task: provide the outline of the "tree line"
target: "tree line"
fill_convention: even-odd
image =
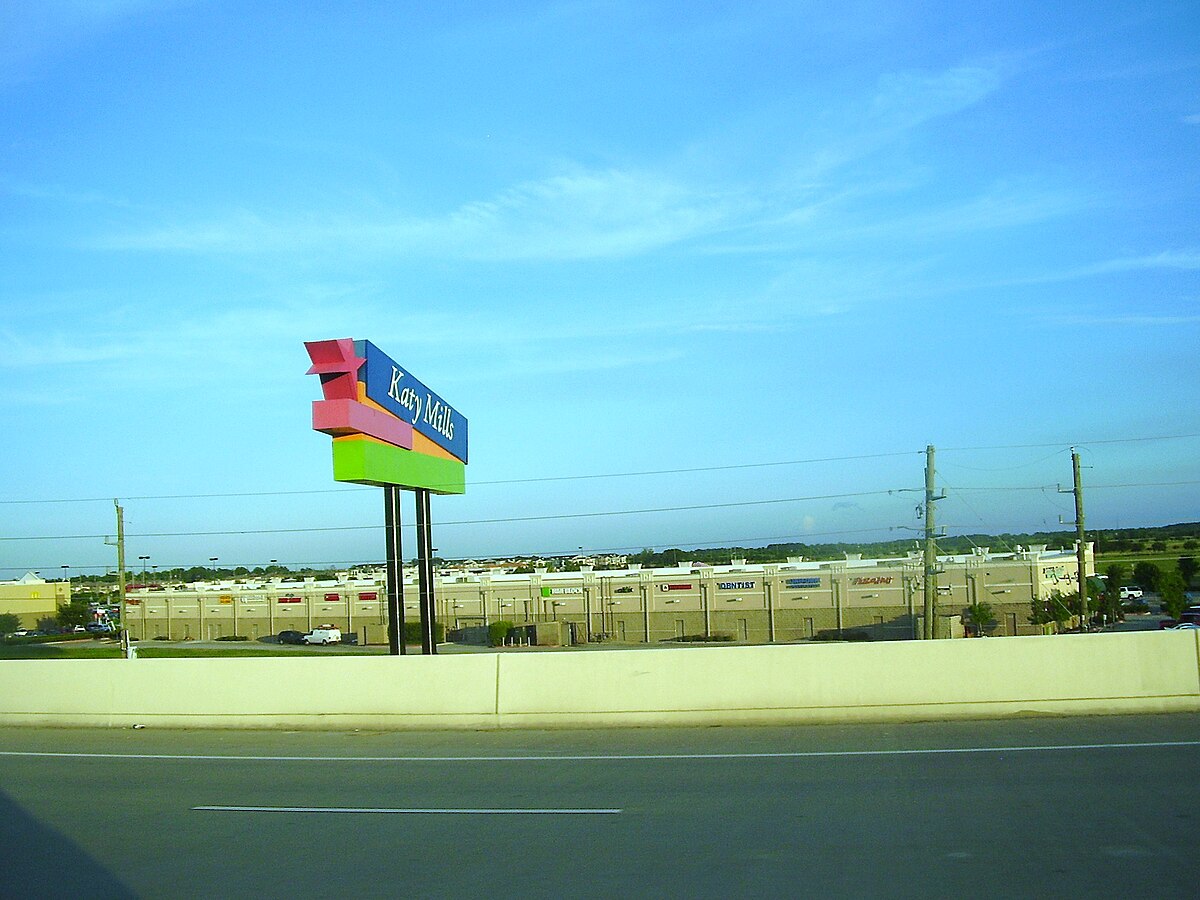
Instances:
[[[798,556],[817,561],[843,558],[846,553],[859,553],[869,557],[896,557],[920,548],[918,542],[910,538],[883,542],[848,542],[813,544],[799,542],[770,544],[764,547],[670,548],[659,551],[645,549],[629,557],[629,561],[648,567],[664,567],[688,561],[710,564],[727,564],[732,559],[743,559],[753,563],[777,562]],[[1174,550],[1200,553],[1200,523],[1184,523],[1157,527],[1094,530],[1087,532],[1088,539],[1095,542],[1097,553],[1162,553]],[[1074,545],[1076,532],[1066,530],[1028,533],[974,534],[942,537],[937,540],[939,552],[945,554],[967,554],[977,547],[1008,550],[1035,545],[1070,547]]]

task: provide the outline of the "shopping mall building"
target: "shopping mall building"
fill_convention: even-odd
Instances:
[[[644,643],[698,636],[754,643],[798,641],[852,630],[866,633],[872,639],[908,639],[919,635],[923,600],[923,561],[915,551],[904,558],[864,559],[852,554],[839,561],[790,560],[785,563],[712,565],[686,563],[657,569],[628,568],[515,574],[503,569],[439,572],[435,584],[436,619],[452,629],[505,621],[517,624],[559,620],[574,623],[576,634],[621,642]],[[369,644],[387,644],[386,586],[381,573],[347,574],[333,581],[261,579],[132,588],[127,593],[124,622],[137,639],[211,639],[236,635],[254,639],[287,630],[309,631],[316,625],[331,624]],[[1035,633],[1028,621],[1032,601],[1077,590],[1076,550],[1052,550],[1035,546],[997,554],[983,547],[968,555],[939,557],[937,614],[948,621],[940,634],[961,634],[958,618],[969,603],[989,602],[999,622],[995,634]],[[418,618],[418,589],[415,572],[405,571],[404,600],[406,620]],[[1088,574],[1094,573],[1093,545],[1084,552]]]

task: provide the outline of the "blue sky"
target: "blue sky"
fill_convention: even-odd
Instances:
[[[382,492],[333,483],[327,438],[310,430],[310,402],[320,395],[301,342],[344,337],[372,339],[471,420],[467,495],[433,500],[438,552],[456,557],[676,546],[894,539],[911,533],[927,443],[939,447],[940,519],[952,533],[1055,529],[1072,518],[1070,446],[1082,449],[1088,525],[1106,528],[1200,520],[1200,10],[1192,3],[609,3],[344,4],[47,0],[0,10],[0,411],[7,438],[0,447],[0,577],[111,566],[112,498],[123,498],[131,559],[148,554],[152,564],[328,564],[381,558]]]

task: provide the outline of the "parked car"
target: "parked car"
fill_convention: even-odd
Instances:
[[[1165,619],[1159,622],[1159,629],[1165,629],[1174,628],[1181,625],[1200,625],[1200,607],[1191,607],[1181,613],[1178,619]]]
[[[109,623],[101,622],[92,622],[84,626],[86,631],[93,634],[107,634],[113,632],[113,627]]]
[[[304,643],[304,633],[296,630],[283,630],[277,636],[277,641],[281,644],[300,644]]]
[[[1200,624],[1192,622],[1184,622],[1171,626],[1169,630],[1200,630]]]
[[[1127,586],[1119,588],[1119,599],[1124,600],[1143,598],[1143,592],[1140,588]]]
[[[340,643],[342,638],[340,629],[332,626],[319,626],[309,633],[302,636],[302,641],[306,644],[316,644],[327,645]]]

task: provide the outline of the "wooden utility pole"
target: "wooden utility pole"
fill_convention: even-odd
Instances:
[[[937,559],[935,537],[935,502],[944,496],[935,494],[935,447],[929,444],[926,449],[925,493],[924,516],[925,523],[924,570],[923,639],[930,640],[938,637],[936,623]]]
[[[123,510],[118,499],[114,499],[117,523],[116,547],[117,551],[118,601],[120,613],[120,641],[124,656],[128,658],[132,656],[131,646],[127,624],[125,549]]]
[[[117,535],[116,540],[118,580],[118,601],[122,607],[122,621],[124,621],[124,606],[126,590],[125,544],[124,537],[123,508],[119,504],[118,500],[114,498],[117,522]]]
[[[1083,495],[1079,453],[1072,447],[1073,489],[1075,503],[1078,577],[1080,605],[1080,631],[1086,631],[1088,620],[1088,605]]]

